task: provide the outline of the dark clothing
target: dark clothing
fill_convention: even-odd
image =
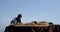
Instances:
[[[21,19],[17,18],[16,17],[17,23],[19,23],[17,22],[21,23]]]
[[[16,24],[18,23],[21,23],[21,18],[16,17],[10,22]]]

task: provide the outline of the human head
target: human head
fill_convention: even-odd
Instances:
[[[20,14],[19,13],[17,17],[19,18],[22,18],[22,15]]]
[[[37,21],[33,21],[34,24],[37,24]]]
[[[53,23],[51,22],[48,23],[51,25],[53,25]]]

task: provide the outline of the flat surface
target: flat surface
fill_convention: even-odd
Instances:
[[[44,27],[39,26],[41,27],[35,26],[28,26],[30,27],[26,26],[7,26],[5,30],[5,32],[60,32],[60,25],[56,25],[52,26],[44,26],[46,27],[42,26]]]
[[[44,26],[49,26],[49,24],[16,24],[12,26],[33,26],[37,27]]]

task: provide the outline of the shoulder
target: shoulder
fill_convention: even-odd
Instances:
[[[16,19],[18,17],[13,18]]]
[[[14,18],[12,19],[15,20],[18,18],[16,17]]]

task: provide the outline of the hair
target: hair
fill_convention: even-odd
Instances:
[[[17,14],[19,15],[17,16],[21,18],[23,16],[21,14]]]
[[[37,24],[36,20],[35,22],[34,20],[33,23]]]

